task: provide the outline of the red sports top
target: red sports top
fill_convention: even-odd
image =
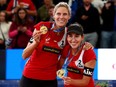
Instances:
[[[70,77],[74,79],[82,79],[83,78],[84,64],[89,61],[92,60],[96,60],[96,56],[93,50],[94,49],[91,49],[87,50],[83,50],[83,53],[81,49],[81,53],[80,51],[76,56],[75,55],[70,63],[69,63],[68,67],[69,71],[68,69],[68,75],[67,73],[68,77]],[[63,49],[63,56],[62,54],[63,58],[67,58],[66,57],[69,51],[70,48],[71,47],[67,46]],[[88,85],[88,86],[85,87],[94,87],[94,81],[92,77],[91,77],[90,81]],[[72,56],[72,52],[71,54],[70,52],[69,59],[72,58],[73,54]],[[67,87],[75,87],[75,86],[67,85],[64,86]],[[80,87],[78,86],[76,86],[76,87]]]
[[[34,51],[25,66],[24,70],[23,75],[29,78],[35,79],[46,80],[52,80],[56,79],[56,75],[57,67],[58,57],[61,52],[62,48],[63,47],[59,47],[62,45],[62,41],[64,46],[66,42],[66,30],[67,30],[65,27],[65,32],[62,32],[61,35],[57,35],[51,28],[53,24],[49,22],[41,22],[39,23],[34,27],[38,30],[43,26],[46,26],[48,30],[48,32],[44,35],[41,36],[41,40],[38,46]]]
[[[32,2],[31,0],[17,0],[19,2],[16,4],[23,4],[23,7],[30,10],[36,10],[35,6]],[[11,0],[8,5],[7,9],[5,10],[10,11],[15,7],[15,2],[13,1],[17,1],[15,0]]]

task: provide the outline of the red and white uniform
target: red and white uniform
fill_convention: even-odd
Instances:
[[[24,70],[23,75],[26,77],[34,79],[43,80],[52,80],[56,79],[56,75],[57,67],[58,57],[61,52],[60,52],[63,48],[59,46],[62,45],[62,41],[63,41],[63,45],[65,45],[66,41],[66,36],[67,30],[65,27],[65,33],[64,31],[61,35],[57,35],[51,28],[53,24],[54,23],[46,22],[41,22],[36,25],[35,26],[35,27],[38,31],[42,26],[46,26],[48,28],[48,32],[44,35],[41,36],[41,40],[38,46],[34,51],[32,54],[32,55],[26,64]]]
[[[82,50],[75,56],[74,55],[74,58],[72,54],[70,51],[69,60],[72,58],[72,56],[73,58],[71,62],[68,64],[68,69],[67,67],[68,72],[67,76],[72,78],[73,79],[82,79],[83,78],[83,74],[84,68],[85,63],[89,62],[91,60],[96,60],[96,56],[93,50],[94,49],[84,50],[80,49]],[[63,54],[62,57],[65,58],[66,58],[67,55],[70,49],[70,46],[66,46],[63,50]],[[90,81],[88,85],[88,86],[85,87],[94,87],[94,81],[92,77],[91,77]],[[65,87],[76,87],[74,86],[66,85]],[[80,86],[75,86],[78,87]]]

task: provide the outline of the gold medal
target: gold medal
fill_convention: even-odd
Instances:
[[[41,25],[40,30],[42,33],[42,34],[46,34],[48,31],[48,30],[46,26],[42,26]]]
[[[65,70],[63,69],[61,69],[57,71],[57,75],[60,79],[61,78],[65,75]]]

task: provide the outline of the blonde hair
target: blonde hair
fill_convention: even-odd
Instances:
[[[69,5],[65,2],[61,2],[57,4],[54,8],[53,14],[54,13],[55,15],[55,13],[59,7],[65,7],[68,11],[68,12],[71,17],[71,9]]]

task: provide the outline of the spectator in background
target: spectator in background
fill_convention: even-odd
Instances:
[[[98,9],[99,14],[103,13],[102,12],[102,9],[104,5],[104,2],[100,0],[92,0],[92,4]]]
[[[109,1],[105,3],[104,7],[103,7],[101,16],[103,20],[102,28],[101,37],[101,43],[100,47],[103,48],[116,48],[116,0],[112,1],[109,0]]]
[[[49,12],[48,14],[49,7],[53,6],[54,5],[52,0],[44,0],[44,4],[39,8],[38,7],[37,14],[37,21],[35,22],[45,21],[49,21],[50,17]]]
[[[6,10],[7,6],[7,0],[0,0],[0,11],[5,10]]]
[[[32,0],[32,1],[34,4],[36,8],[37,9],[43,5],[43,0]]]
[[[98,31],[100,27],[100,17],[99,19],[100,16],[98,10],[91,4],[92,0],[83,0],[83,4],[77,11],[76,15],[75,22],[77,22],[82,25],[84,29],[85,39],[86,42],[90,42],[95,48],[97,43],[98,37],[97,31]]]
[[[79,7],[82,6],[82,2],[83,4],[82,0],[68,0],[68,3],[71,8],[71,18],[68,23],[67,26],[68,26],[73,23],[74,23],[76,16],[76,12]]]
[[[97,28],[98,37],[97,46],[95,47],[99,48],[100,46],[101,36],[101,26],[103,22],[102,18],[101,17],[102,9],[104,5],[104,2],[101,0],[92,0],[92,3],[95,8],[97,8],[98,11],[100,16],[100,28],[98,30]]]
[[[50,15],[49,21],[53,22],[54,21],[53,16],[54,5],[53,5],[49,7],[48,11],[49,17]]]
[[[92,0],[92,3],[94,7],[96,7],[100,15],[101,15],[102,11],[103,5],[104,7],[104,2],[100,0]],[[100,17],[100,24],[104,23],[103,22],[101,18],[101,16]]]
[[[10,47],[10,48],[14,49],[19,48],[23,48],[21,49],[25,48],[28,42],[32,35],[33,30],[34,28],[33,27],[34,23],[32,23],[32,22],[29,18],[27,11],[25,8],[19,8],[16,13],[15,19],[12,24],[9,31],[9,37],[13,39],[12,43]]]
[[[6,47],[5,46],[5,42],[9,37],[8,36],[8,32],[12,22],[8,21],[8,16],[6,12],[4,11],[0,11],[0,49],[5,49]]]
[[[35,6],[32,2],[31,0],[11,0],[8,5],[7,9],[6,10],[9,16],[13,15],[17,12],[18,8],[20,8],[21,7],[26,9],[28,14],[32,17],[37,15],[36,7]]]

